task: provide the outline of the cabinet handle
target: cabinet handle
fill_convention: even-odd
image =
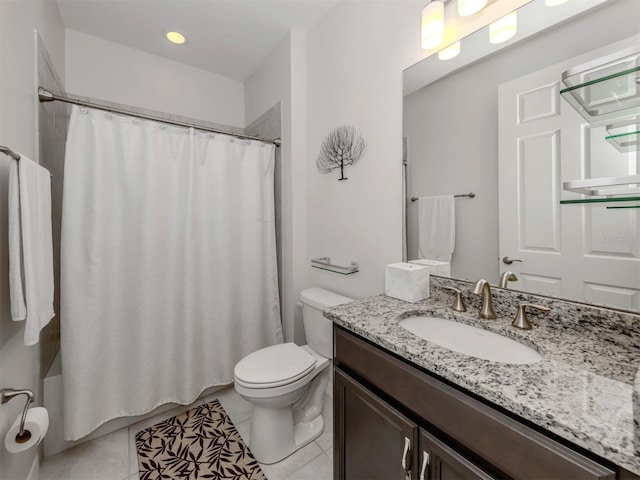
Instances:
[[[402,458],[402,468],[405,474],[406,480],[410,480],[411,476],[411,441],[405,436],[404,443],[404,448]]]
[[[427,479],[425,475],[427,472],[428,468],[430,464],[430,454],[425,451],[423,451],[423,461],[421,469],[420,478],[420,480],[427,480]]]

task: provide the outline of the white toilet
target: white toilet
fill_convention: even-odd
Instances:
[[[250,354],[240,361],[234,369],[235,390],[244,398],[253,404],[250,444],[252,453],[260,463],[270,464],[280,461],[322,434],[324,427],[322,412],[324,395],[330,376],[329,362],[333,357],[332,322],[321,315],[324,309],[352,301],[351,299],[320,288],[309,288],[300,293],[303,310],[303,323],[308,344],[303,346],[287,343],[267,347]]]

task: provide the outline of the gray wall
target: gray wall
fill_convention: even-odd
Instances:
[[[526,74],[636,34],[640,23],[640,8],[638,0],[619,0],[549,31],[438,81],[404,98],[404,135],[408,137],[408,168],[407,197],[475,192],[476,199],[456,198],[456,248],[452,262],[452,277],[473,280],[483,277],[496,284],[499,276],[498,245],[498,85]],[[417,202],[409,202],[407,210],[408,228],[408,259],[417,258]]]
[[[38,36],[46,46],[57,72],[63,75],[65,70],[64,37],[64,27],[55,2],[44,0],[0,1],[0,62],[4,70],[0,78],[0,144],[8,146],[26,157],[39,162],[37,102],[35,93],[38,79]],[[40,379],[40,361],[42,344],[24,346],[24,322],[12,322],[10,312],[8,261],[8,214],[7,199],[9,170],[13,160],[0,154],[0,337],[0,388],[11,387],[32,389],[36,394],[37,402],[41,406]],[[33,448],[18,454],[10,454],[3,446],[0,450],[0,479],[36,479],[38,472],[38,449]],[[4,439],[9,429],[24,407],[24,400],[17,399],[0,406],[0,438]]]

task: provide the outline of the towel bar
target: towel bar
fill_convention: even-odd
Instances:
[[[331,257],[320,257],[322,258],[312,259],[311,262],[312,267],[313,267],[346,275],[358,272],[359,270],[359,265],[355,262],[351,262],[350,266],[346,266],[331,264]]]
[[[10,148],[5,146],[0,146],[0,153],[3,153],[8,156],[17,161],[19,161],[21,158],[20,154],[19,154],[15,152]],[[54,174],[50,173],[50,177],[52,178]]]
[[[4,146],[0,146],[0,152],[5,154],[17,161],[21,159],[20,155],[8,147]]]
[[[454,198],[466,197],[471,198],[473,198],[477,195],[473,192],[469,192],[471,193],[463,194],[458,194],[454,195]],[[417,201],[420,197],[411,197],[411,201],[413,202]]]

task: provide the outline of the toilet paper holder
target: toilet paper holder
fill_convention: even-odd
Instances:
[[[34,400],[34,395],[32,391],[27,389],[18,389],[9,388],[0,390],[0,403],[4,404],[16,397],[20,395],[27,395],[27,401],[23,410],[20,423],[20,428],[16,438],[16,443],[24,443],[30,440],[31,436],[31,432],[24,429],[27,414],[29,407]]]

